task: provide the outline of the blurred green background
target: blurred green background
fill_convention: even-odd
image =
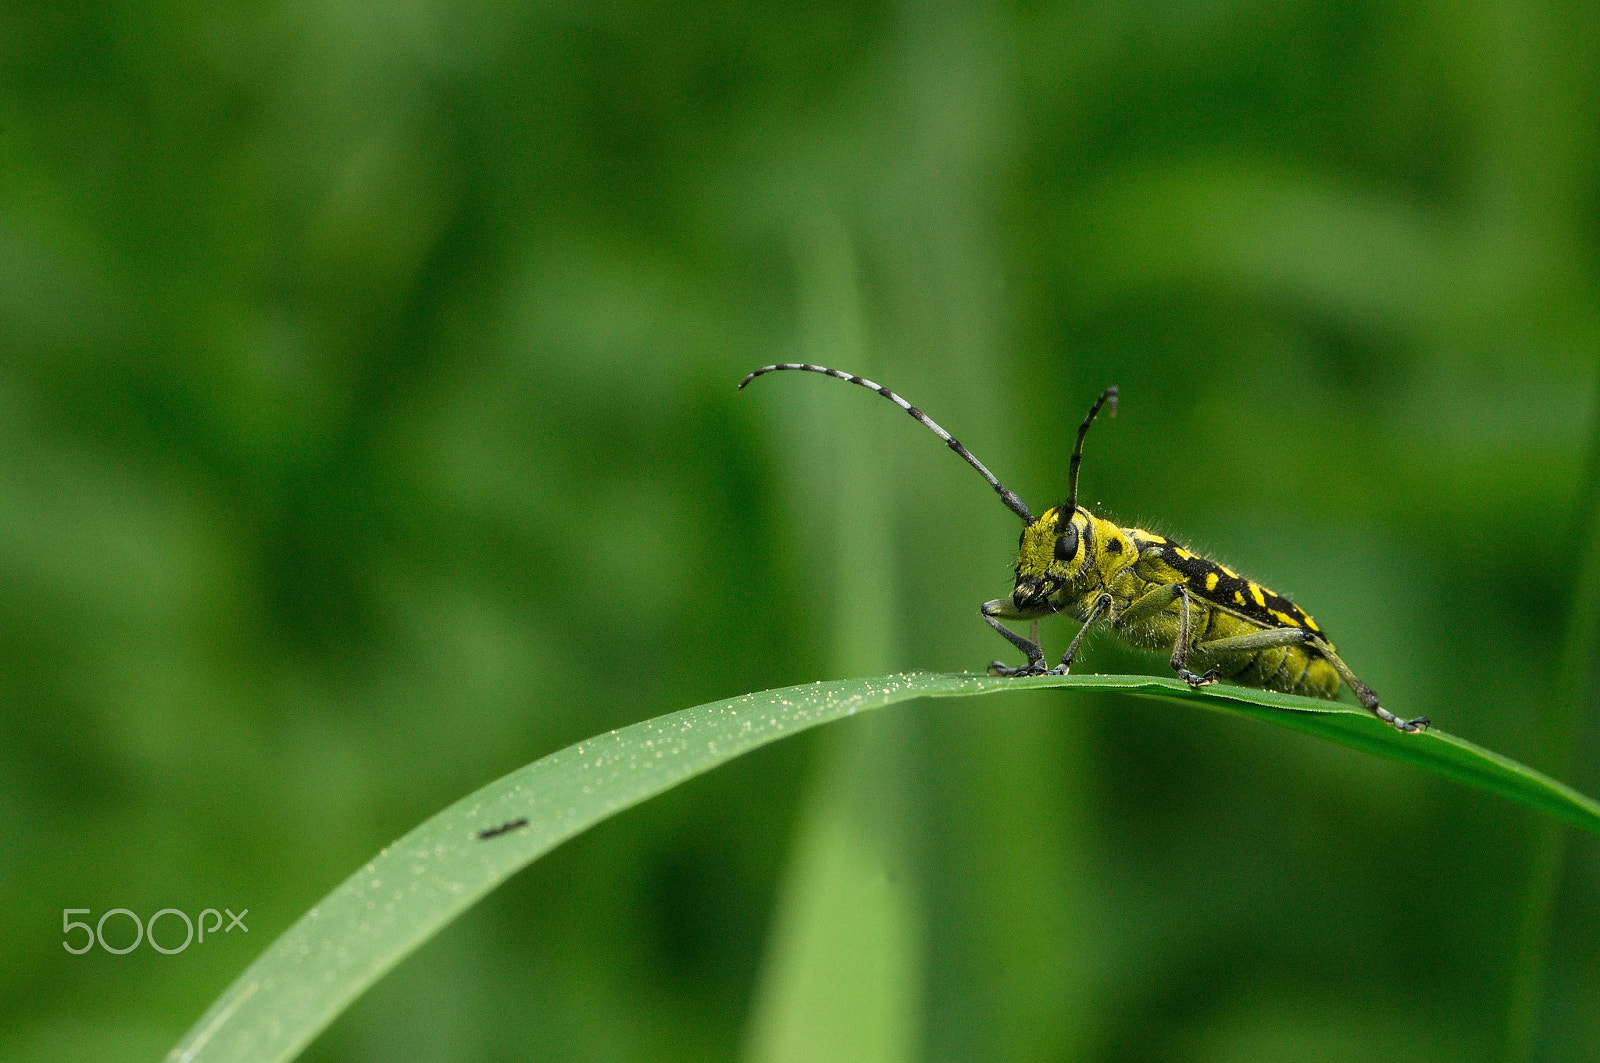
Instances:
[[[1216,555],[1303,603],[1392,709],[1533,761],[1558,673],[1600,360],[1600,22],[1592,5],[1530,2],[778,3],[13,3],[0,11],[0,1058],[19,1061],[157,1058],[264,945],[380,847],[450,801],[514,767],[601,730],[752,689],[898,669],[971,670],[1012,652],[979,621],[977,605],[1008,590],[1016,523],[974,474],[883,400],[835,381],[789,374],[733,390],[760,363],[814,360],[878,378],[930,412],[1038,510],[1062,499],[1073,430],[1099,388],[1120,384],[1123,410],[1089,439],[1083,501]],[[1542,835],[1532,813],[1405,768],[1260,725],[1148,703],[1050,693],[895,708],[761,751],[607,823],[527,870],[384,980],[306,1054],[312,1060],[990,1061],[1479,1060],[1497,1059],[1534,984],[1515,974],[1529,863]],[[1600,845],[1576,839],[1560,883],[1533,1058],[1600,1060]],[[61,910],[249,908],[248,926],[172,955],[63,951]],[[1083,669],[1166,673],[1165,660],[1099,639]],[[1592,748],[1570,776],[1596,790]]]

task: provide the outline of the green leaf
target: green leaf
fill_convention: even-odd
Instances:
[[[1570,788],[1517,763],[1437,730],[1403,736],[1356,707],[1228,685],[1192,690],[1175,679],[1145,676],[1081,676],[1010,679],[970,674],[911,674],[818,683],[751,694],[668,714],[577,743],[505,776],[442,811],[390,846],[323,899],[267,949],[206,1012],[168,1056],[169,1061],[278,1061],[292,1058],[378,978],[499,883],[535,859],[599,821],[750,750],[822,723],[912,698],[958,696],[1044,687],[1130,694],[1262,719],[1411,764],[1529,805],[1600,834],[1600,805]],[[521,821],[526,823],[486,839],[480,832]]]

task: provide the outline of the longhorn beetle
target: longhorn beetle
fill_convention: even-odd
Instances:
[[[994,661],[989,670],[1001,676],[1066,675],[1088,630],[1103,620],[1123,639],[1137,646],[1171,650],[1170,664],[1179,678],[1195,688],[1215,683],[1219,675],[1247,685],[1329,699],[1336,698],[1342,679],[1366,709],[1403,733],[1416,733],[1430,724],[1426,716],[1404,721],[1387,710],[1337,654],[1318,623],[1291,601],[1217,562],[1198,555],[1160,535],[1137,528],[1124,528],[1095,516],[1077,503],[1078,476],[1085,436],[1103,406],[1115,416],[1118,388],[1108,387],[1093,404],[1079,428],[1069,464],[1069,500],[1037,517],[955,438],[899,395],[869,380],[819,365],[791,363],[761,367],[743,378],[740,391],[755,378],[781,369],[820,373],[866,387],[899,406],[974,468],[1023,522],[1011,596],[986,602],[980,609],[983,619],[1028,658],[1021,668]],[[1060,611],[1083,622],[1056,667],[1047,668],[1039,639],[1039,617]],[[1032,621],[1028,639],[999,622],[1003,619]],[[1210,667],[1201,675],[1189,670],[1192,658]]]

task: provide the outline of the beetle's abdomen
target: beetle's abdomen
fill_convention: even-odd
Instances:
[[[1221,674],[1241,684],[1331,700],[1337,697],[1341,680],[1332,665],[1319,655],[1303,646],[1289,646],[1222,656],[1236,659],[1228,662],[1219,660],[1216,666]]]
[[[1196,644],[1244,635],[1267,628],[1299,628],[1327,642],[1326,636],[1315,620],[1287,598],[1213,560],[1196,554],[1164,537],[1138,529],[1126,529],[1140,552],[1134,572],[1150,585],[1182,584],[1205,605],[1206,619],[1195,635]],[[1310,646],[1299,644],[1265,649],[1206,654],[1207,662],[1224,676],[1245,685],[1329,699],[1336,698],[1342,680],[1331,664]]]
[[[1200,657],[1208,667],[1216,667],[1220,675],[1245,685],[1322,698],[1332,699],[1337,696],[1341,680],[1333,666],[1312,648],[1303,644],[1266,649],[1212,654],[1201,652]],[[1213,608],[1207,628],[1197,641],[1202,642],[1238,636],[1261,630],[1263,625],[1252,620]]]

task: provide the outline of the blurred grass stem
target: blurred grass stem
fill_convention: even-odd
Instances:
[[[915,884],[907,871],[906,722],[901,716],[874,716],[825,736],[813,786],[805,797],[789,866],[779,894],[747,1035],[746,1058],[753,1063],[808,1063],[847,1058],[870,1063],[906,1063],[918,1057],[921,932]],[[884,412],[841,402],[819,421],[807,450],[827,457],[825,511],[831,515],[834,631],[829,672],[837,676],[868,675],[886,671],[893,639],[895,568],[891,534],[893,494],[882,439]],[[795,241],[805,359],[870,374],[863,303],[852,235],[842,220],[832,213],[816,213],[799,224]]]
[[[1591,426],[1588,451],[1576,501],[1573,528],[1566,540],[1579,546],[1555,694],[1550,710],[1536,714],[1540,729],[1536,768],[1579,788],[1593,790],[1595,772],[1587,770],[1574,779],[1575,749],[1600,718],[1600,692],[1594,680],[1600,673],[1600,411],[1597,407]],[[1503,1059],[1508,1063],[1522,1063],[1538,1056],[1541,1011],[1545,1000],[1552,948],[1552,936],[1570,836],[1562,826],[1542,816],[1532,821],[1532,837],[1523,906],[1512,965]]]

